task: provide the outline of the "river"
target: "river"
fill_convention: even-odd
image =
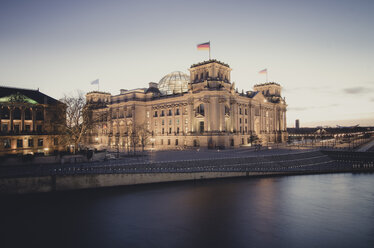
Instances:
[[[254,178],[244,178],[156,184],[64,192],[1,197],[1,243],[0,247],[164,247],[374,247],[374,174],[360,174],[342,173],[338,174],[310,175]]]

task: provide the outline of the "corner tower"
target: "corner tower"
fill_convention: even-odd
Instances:
[[[192,91],[196,91],[200,90],[204,88],[226,88],[230,89],[231,81],[231,69],[228,64],[212,59],[210,60],[206,61],[192,65],[189,70],[190,72],[190,87]]]

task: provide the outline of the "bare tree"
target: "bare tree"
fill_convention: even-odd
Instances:
[[[138,129],[136,125],[132,123],[128,125],[128,137],[130,145],[133,148],[133,152],[135,156],[136,150],[136,146],[138,145],[139,141]]]
[[[64,127],[64,143],[67,145],[74,145],[74,152],[76,154],[79,143],[81,143],[82,139],[85,135],[93,126],[93,122],[91,116],[91,112],[86,104],[86,102],[82,92],[78,92],[76,96],[69,96],[65,95],[60,101],[66,105],[65,115],[66,113],[66,123]]]
[[[148,144],[151,133],[146,124],[147,123],[144,123],[137,126],[137,127],[139,139],[140,144],[142,148],[143,153],[144,151],[144,149],[147,144]]]

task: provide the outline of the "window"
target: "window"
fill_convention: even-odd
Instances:
[[[175,114],[175,115],[179,115],[180,114],[179,109],[180,108],[177,108]]]
[[[172,128],[169,128],[169,134],[171,134],[172,130]]]
[[[43,146],[43,139],[38,139],[38,146],[41,147]]]
[[[37,132],[40,132],[38,133],[42,132],[42,125],[37,125]]]
[[[162,128],[162,134],[164,134],[164,128]]]
[[[204,116],[204,104],[200,104],[197,109],[197,113],[198,113]]]
[[[161,116],[162,118],[165,114],[164,115],[164,110],[162,110],[161,112]]]
[[[171,140],[169,138],[168,140],[168,145],[172,144],[171,143]]]
[[[15,124],[17,125],[14,125],[14,131],[15,133],[19,133],[20,132],[20,128],[19,124]]]
[[[34,145],[34,140],[32,139],[28,139],[28,147],[33,147]]]
[[[30,125],[25,125],[25,130],[26,132],[30,132],[31,130],[31,129]]]
[[[242,119],[240,117],[239,121],[240,125],[242,123]]]
[[[172,119],[169,119],[169,125],[172,125]]]
[[[162,125],[164,125],[164,119],[162,119]]]
[[[244,145],[244,138],[242,138],[242,145]]]
[[[11,148],[11,140],[9,139],[4,139],[4,148]]]
[[[124,111],[125,110],[121,109],[119,111],[119,118],[124,118]]]
[[[245,124],[247,124],[247,119],[245,119]]]
[[[176,119],[176,124],[179,125],[179,119]]]
[[[117,119],[117,111],[115,110],[113,110],[112,115],[112,119]]]
[[[199,124],[200,128],[200,131],[201,133],[204,132],[204,123],[202,120]]]
[[[154,113],[154,117],[158,117],[158,112],[156,110]]]
[[[242,114],[242,108],[239,108],[239,114]]]
[[[178,126],[177,129],[176,133],[179,134],[179,130],[180,130]]]
[[[58,144],[58,138],[54,138],[53,142],[56,147]]]
[[[246,108],[245,111],[245,115],[249,114],[248,113]]]
[[[43,111],[40,109],[39,108],[36,112],[36,120],[44,120],[44,118]]]
[[[230,110],[228,106],[225,106],[225,115],[229,115],[230,114]]]
[[[13,119],[16,120],[21,120],[21,110],[19,108],[15,108],[13,111]]]
[[[163,139],[161,139],[161,145],[163,145]]]
[[[168,116],[172,116],[172,110],[170,108],[168,111]]]
[[[240,125],[240,133],[242,133],[242,127]]]
[[[245,131],[247,134],[247,126],[245,126]]]
[[[17,148],[22,148],[23,146],[23,140],[21,139],[17,139]]]
[[[255,114],[256,116],[260,116],[260,109],[261,108],[257,107],[255,109]]]
[[[175,140],[175,145],[178,145],[178,139]]]
[[[1,131],[4,132],[8,132],[8,124],[2,124],[1,127]]]

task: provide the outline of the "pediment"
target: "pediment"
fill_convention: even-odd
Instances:
[[[263,92],[258,92],[252,99],[262,102],[266,101],[266,99],[262,93]]]

